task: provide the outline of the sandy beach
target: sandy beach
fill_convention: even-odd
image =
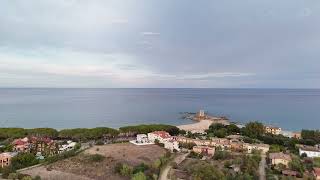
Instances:
[[[179,129],[187,131],[195,132],[199,132],[199,133],[203,132],[208,129],[209,129],[209,126],[213,123],[229,124],[229,122],[225,120],[219,119],[221,118],[215,118],[217,119],[212,120],[214,119],[206,120],[201,120],[201,121],[190,124],[183,125],[177,126]]]

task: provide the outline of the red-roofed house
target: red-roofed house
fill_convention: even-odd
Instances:
[[[157,140],[161,143],[163,143],[171,138],[171,136],[168,132],[164,131],[156,131],[154,132],[148,133],[148,138],[151,142],[155,142],[153,141]]]
[[[180,151],[179,146],[179,144],[177,140],[176,141],[176,137],[172,137],[168,132],[162,131],[156,131],[154,132],[148,133],[148,137],[149,141],[154,143],[157,139],[159,142],[164,144],[164,148],[169,149],[171,151],[175,151],[173,150]]]
[[[30,150],[30,143],[27,141],[29,141],[28,138],[25,138],[21,139],[17,139],[12,142],[13,147],[13,151],[20,152],[29,152]]]

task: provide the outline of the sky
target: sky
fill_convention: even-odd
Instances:
[[[2,0],[0,4],[0,87],[41,87],[134,88],[320,88],[320,0],[204,0],[198,1],[188,0],[42,0]]]

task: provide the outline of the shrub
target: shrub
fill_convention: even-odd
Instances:
[[[1,168],[2,178],[7,179],[10,173],[12,173],[16,171],[11,167],[13,166],[8,166],[6,167]]]
[[[89,161],[94,162],[100,162],[104,160],[105,158],[106,157],[99,154],[95,154],[93,155],[88,155],[89,157],[88,156]]]
[[[133,174],[134,173],[135,174],[139,172],[144,172],[149,168],[146,164],[142,163],[140,164],[134,168]]]
[[[203,156],[204,155],[196,153],[193,151],[192,150],[188,156],[190,158],[201,159]]]
[[[11,165],[13,169],[20,169],[31,166],[35,165],[39,163],[39,160],[37,160],[35,155],[31,153],[22,153],[20,154],[19,154],[11,159]]]
[[[134,174],[132,178],[132,180],[147,180],[147,178],[143,172],[139,172],[135,174]]]
[[[121,169],[120,170],[120,174],[123,176],[128,176],[128,177],[132,176],[133,172],[133,167],[130,166],[126,164],[123,164]]]
[[[64,152],[60,154],[55,155],[47,157],[46,160],[47,163],[51,163],[61,160],[71,157],[76,155],[78,153],[74,150],[69,150],[71,151]]]
[[[215,160],[222,160],[229,159],[231,155],[230,154],[229,152],[225,151],[218,150],[220,151],[216,151],[213,157]]]

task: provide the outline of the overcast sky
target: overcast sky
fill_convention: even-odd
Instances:
[[[191,0],[93,0],[2,0],[0,4],[0,87],[158,87],[267,88],[320,88],[320,0],[203,0],[199,1]]]

